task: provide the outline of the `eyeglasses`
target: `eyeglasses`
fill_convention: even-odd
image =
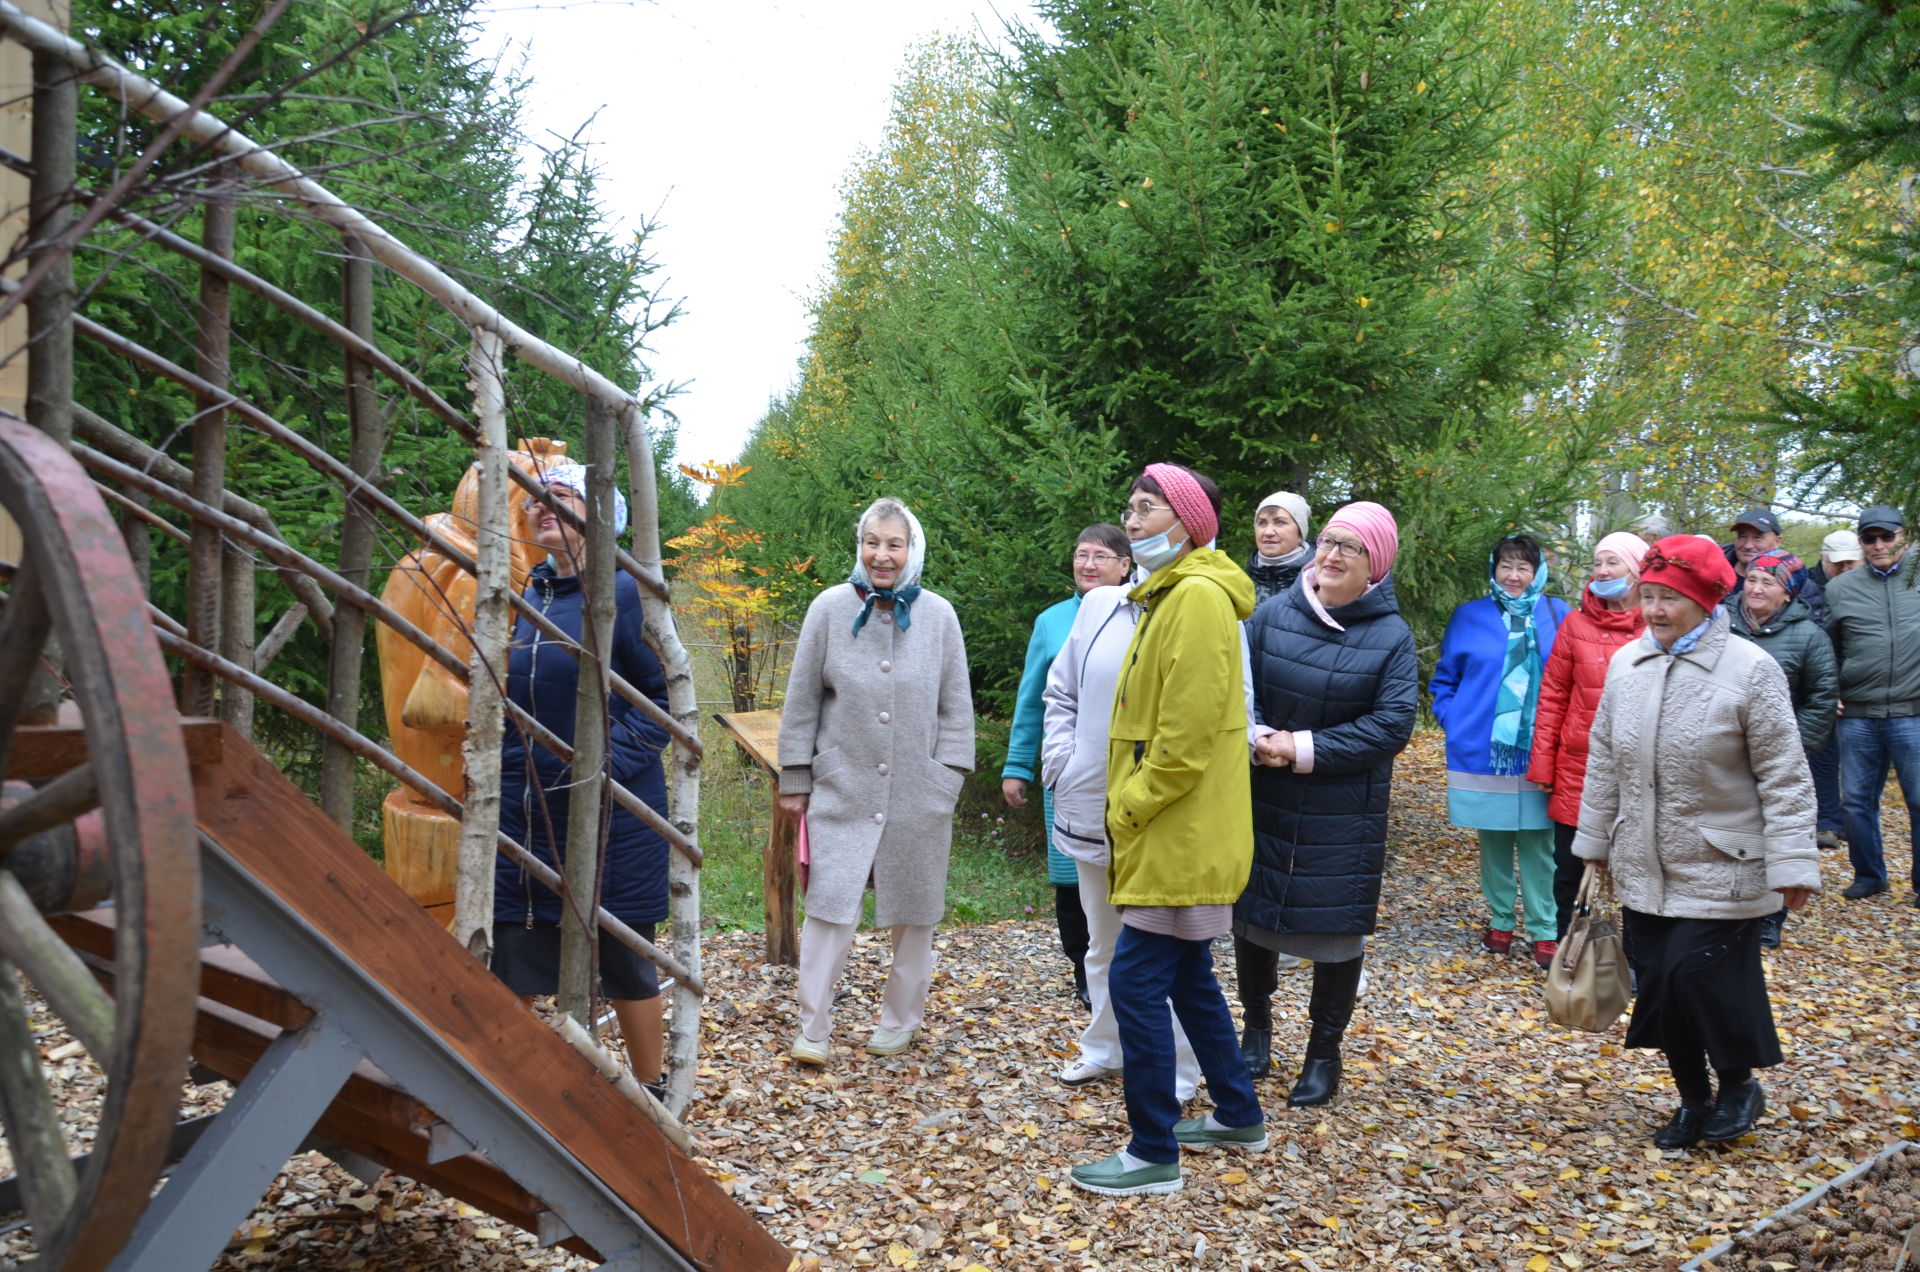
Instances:
[[[1869,546],[1894,542],[1898,537],[1898,532],[1880,531],[1868,531],[1858,535],[1860,544]]]
[[[1148,502],[1143,502],[1126,506],[1120,515],[1119,522],[1124,525],[1131,521],[1143,522],[1156,511],[1172,511],[1171,505],[1159,505]]]
[[[1076,553],[1072,559],[1075,566],[1091,565],[1097,568],[1102,568],[1123,560],[1123,558],[1105,553]]]
[[[1333,538],[1323,535],[1316,542],[1315,549],[1317,555],[1325,555],[1332,551],[1337,551],[1343,558],[1352,559],[1368,556],[1367,550],[1364,545],[1356,542]]]

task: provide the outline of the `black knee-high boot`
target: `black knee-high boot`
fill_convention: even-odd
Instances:
[[[1310,1003],[1310,1031],[1301,1073],[1290,1093],[1288,1102],[1293,1108],[1327,1104],[1337,1091],[1341,1072],[1341,1044],[1355,1005],[1365,955],[1339,963],[1315,962]]]
[[[1239,997],[1243,1007],[1242,1054],[1251,1078],[1259,1079],[1271,1070],[1271,1041],[1272,1037],[1271,998],[1277,987],[1278,977],[1277,955],[1275,951],[1235,936],[1234,950]]]

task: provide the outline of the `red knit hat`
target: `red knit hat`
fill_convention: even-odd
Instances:
[[[1714,542],[1697,535],[1674,535],[1661,540],[1649,549],[1642,561],[1639,578],[1641,584],[1659,584],[1680,593],[1710,611],[1720,604],[1733,589],[1735,577],[1722,549]]]

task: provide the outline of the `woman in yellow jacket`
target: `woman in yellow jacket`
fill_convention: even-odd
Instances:
[[[1210,942],[1231,930],[1232,906],[1247,882],[1251,864],[1252,824],[1240,626],[1255,604],[1253,582],[1227,555],[1209,546],[1219,530],[1220,493],[1212,481],[1175,464],[1151,464],[1134,484],[1123,520],[1136,562],[1151,574],[1129,594],[1144,610],[1122,664],[1109,734],[1107,829],[1111,845],[1109,898],[1122,912],[1122,927],[1108,978],[1121,1038],[1124,1088],[1133,1138],[1126,1149],[1100,1162],[1074,1167],[1070,1177],[1081,1188],[1108,1195],[1173,1192],[1181,1189],[1180,1149],[1260,1151],[1268,1146],[1262,1112],[1238,1047],[1233,1021],[1213,971]],[[1216,1110],[1206,1117],[1179,1120],[1169,999],[1201,1065]]]

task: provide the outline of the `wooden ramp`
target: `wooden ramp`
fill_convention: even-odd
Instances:
[[[222,725],[218,747],[205,747],[192,771],[202,845],[206,930],[194,1053],[202,1064],[241,1083],[232,1101],[255,1126],[204,1132],[158,1196],[117,1267],[153,1267],[147,1258],[181,1252],[180,1233],[211,1221],[220,1243],[299,1144],[316,1140],[419,1180],[615,1268],[784,1272],[791,1256],[650,1121],[480,965],[244,738]],[[60,921],[68,940],[110,975],[112,928],[84,916]],[[222,1227],[215,1209],[239,1195],[244,1208]],[[268,1172],[250,1191],[235,1171]]]

